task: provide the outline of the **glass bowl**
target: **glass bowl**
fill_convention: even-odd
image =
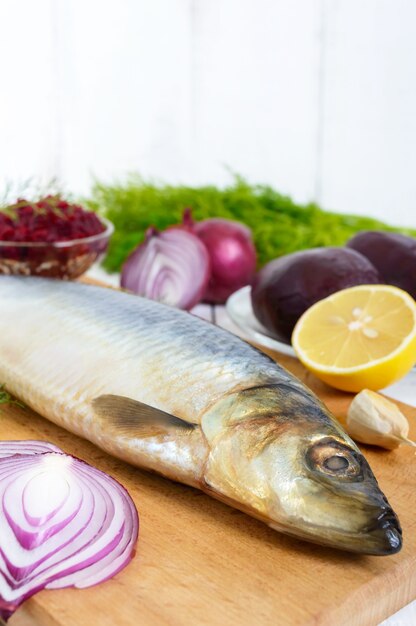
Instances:
[[[101,260],[106,252],[114,227],[112,223],[104,218],[100,218],[106,228],[103,232],[84,238],[58,242],[22,242],[0,241],[0,274],[17,275],[29,275],[67,279],[75,279],[87,271],[93,263]]]

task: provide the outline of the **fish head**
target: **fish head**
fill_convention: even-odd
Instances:
[[[268,450],[264,449],[265,456],[261,462],[271,482],[272,489],[269,512],[272,521],[270,525],[278,529],[280,523],[297,526],[295,534],[314,541],[352,551],[378,555],[394,554],[402,548],[402,538],[400,524],[397,517],[380,488],[368,463],[355,444],[345,435],[330,428],[320,434],[309,432],[305,429],[302,435],[290,435],[284,438],[285,453],[281,456],[274,442]],[[279,483],[275,469],[279,471],[279,465],[270,470],[272,458],[280,455],[280,465],[286,464],[288,481],[283,487]]]
[[[400,524],[362,453],[318,399],[302,385],[281,384],[249,389],[232,394],[210,409],[202,420],[202,427],[211,448],[205,474],[206,487],[219,497],[258,517],[277,530],[317,543],[355,552],[378,555],[394,554],[400,550],[402,543]]]

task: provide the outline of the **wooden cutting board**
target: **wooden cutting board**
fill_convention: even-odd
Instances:
[[[317,546],[283,536],[260,522],[195,490],[134,468],[109,456],[91,444],[70,434],[27,409],[1,406],[0,439],[40,439],[50,441],[112,475],[128,488],[140,513],[140,536],[136,556],[128,567],[113,579],[97,587],[84,590],[43,591],[25,603],[9,621],[10,626],[156,626],[215,626],[220,625],[257,626],[374,626],[416,597],[416,462],[414,450],[406,447],[390,452],[362,447],[380,483],[401,520],[404,534],[404,547],[400,554],[388,557],[359,556]],[[342,421],[352,396],[328,388],[306,372],[301,364],[293,359],[275,354],[276,359],[306,382]],[[401,405],[411,424],[411,437],[416,438],[416,409]]]

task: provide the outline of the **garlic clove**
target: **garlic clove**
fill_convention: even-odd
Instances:
[[[378,393],[365,389],[355,396],[348,410],[346,425],[347,432],[354,439],[363,443],[380,446],[389,449],[394,449],[402,443],[416,447],[416,443],[408,439],[409,423],[398,407]]]

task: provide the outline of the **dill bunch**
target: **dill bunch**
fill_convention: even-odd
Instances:
[[[266,185],[251,185],[239,176],[235,176],[231,184],[223,189],[212,186],[193,187],[180,185],[175,186],[149,181],[137,175],[132,175],[123,183],[105,184],[99,181],[95,182],[89,199],[84,203],[114,222],[115,230],[104,265],[108,271],[119,271],[128,254],[144,239],[145,230],[152,225],[161,230],[181,221],[183,209],[191,206],[195,220],[200,220],[212,217],[222,217],[243,222],[252,229],[260,266],[279,256],[296,251],[314,247],[343,245],[352,235],[363,230],[381,230],[404,233],[416,236],[416,230],[392,227],[378,220],[366,217],[324,211],[314,203],[300,205]]]

